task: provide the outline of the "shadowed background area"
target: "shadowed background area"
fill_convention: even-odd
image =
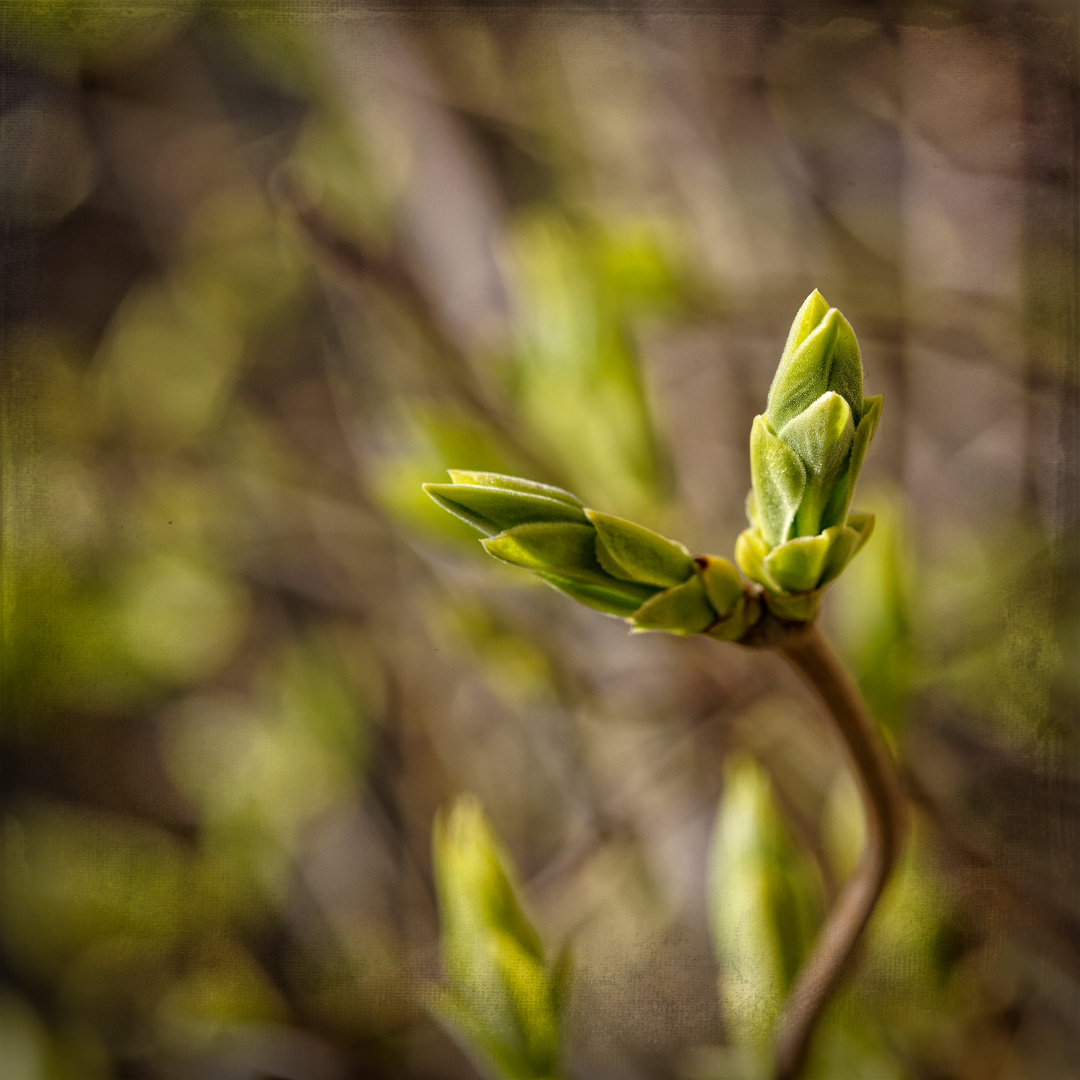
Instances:
[[[867,392],[886,399],[854,507],[878,513],[877,533],[825,600],[823,620],[903,762],[915,807],[910,851],[817,1041],[810,1074],[825,1080],[1062,1080],[1080,1075],[1080,848],[1078,528],[1077,17],[1075,3],[996,3],[424,8],[348,5],[11,3],[0,11],[3,382],[2,1075],[6,1080],[470,1078],[474,1067],[425,1008],[440,971],[430,845],[433,814],[462,790],[475,793],[516,864],[529,910],[550,946],[570,941],[575,967],[564,1034],[568,1072],[582,1080],[747,1080],[776,1003],[860,846],[858,799],[809,697],[776,657],[706,640],[637,634],[496,563],[419,489],[451,467],[509,472],[569,487],[591,505],[728,557],[744,519],[750,423],[763,404],[792,315],[814,286],[849,317],[862,346]]]

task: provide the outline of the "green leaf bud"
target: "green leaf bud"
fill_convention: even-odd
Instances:
[[[880,417],[881,397],[862,397],[862,366],[857,340],[847,320],[816,291],[807,298],[792,324],[764,413],[755,419],[751,434],[751,492],[746,505],[751,527],[736,542],[736,560],[743,573],[765,588],[768,605],[780,618],[812,618],[822,588],[841,572],[870,533],[863,516],[848,514],[855,483]]]
[[[813,590],[825,583],[823,579],[830,556],[834,555],[833,561],[845,566],[847,556],[853,548],[856,538],[854,530],[841,526],[831,528],[816,536],[799,537],[771,550],[763,559],[764,569],[773,581],[785,592],[804,592]]]
[[[495,927],[514,938],[530,955],[542,956],[540,939],[522,912],[516,896],[516,884],[507,870],[507,861],[475,797],[466,795],[458,799],[448,814],[436,816],[433,828],[433,860],[443,928],[444,957],[451,967],[469,966],[468,961],[473,960],[469,936],[484,927]]]
[[[623,581],[607,573],[598,561],[596,553],[596,533],[590,525],[545,522],[518,526],[480,542],[487,552],[499,560],[536,572],[585,584],[598,585],[637,599],[640,604],[659,591],[655,586]]]
[[[735,546],[735,557],[737,565],[750,580],[755,581],[773,591],[781,591],[780,586],[767,575],[764,566],[764,558],[772,549],[758,529],[752,528],[743,531],[737,538]]]
[[[822,322],[829,310],[829,304],[816,288],[806,299],[793,320],[781,358],[779,367],[782,368],[810,333]]]
[[[555,486],[517,477],[493,473],[450,469],[448,472],[454,484],[494,487],[502,490],[542,496],[580,507],[584,505],[581,500],[571,493]]]
[[[736,560],[745,575],[765,587],[768,606],[780,618],[801,620],[813,618],[823,589],[840,574],[869,538],[873,530],[875,516],[868,514],[851,514],[844,526],[832,526],[817,536],[796,538],[771,549],[755,529],[745,530],[736,540]]]
[[[810,406],[787,423],[778,434],[779,439],[798,454],[806,470],[806,485],[794,521],[795,536],[812,536],[818,531],[823,512],[841,475],[847,468],[855,432],[851,411],[846,401],[835,392],[825,393]]]
[[[447,815],[437,815],[433,831],[433,864],[441,927],[441,950],[446,984],[430,1000],[436,1015],[472,1056],[491,1074],[527,1078],[553,1078],[558,1073],[560,1008],[566,992],[566,960],[548,966],[540,938],[523,911],[511,865],[474,797],[462,796]]]
[[[487,552],[501,561],[529,570],[545,583],[589,607],[630,621],[635,630],[661,630],[682,634],[705,632],[725,640],[737,640],[758,617],[760,605],[746,588],[733,564],[713,556],[692,557],[684,546],[636,523],[588,508],[568,492],[524,479],[451,469],[452,484],[424,484],[424,490],[439,504],[486,535],[481,542]],[[799,469],[797,454],[780,443]]]
[[[782,543],[791,533],[806,485],[806,469],[797,453],[768,429],[763,418],[759,416],[754,419],[751,436],[751,474],[757,514],[762,534],[770,544]]]
[[[825,527],[843,523],[847,514],[856,482],[868,449],[879,422],[882,406],[882,396],[877,396],[864,399],[863,414],[855,432],[847,468],[836,484],[832,495],[823,515],[822,523]]]
[[[642,603],[640,595],[620,592],[617,588],[594,584],[588,584],[561,577],[537,572],[536,577],[587,607],[622,618],[630,618]]]

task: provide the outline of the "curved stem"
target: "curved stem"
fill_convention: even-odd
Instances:
[[[788,660],[819,697],[844,748],[857,779],[866,818],[866,844],[863,858],[832,909],[812,954],[801,969],[777,1027],[775,1080],[794,1080],[802,1068],[814,1028],[872,912],[897,859],[903,838],[904,816],[902,789],[892,758],[877,733],[861,697],[815,624],[788,624],[770,637],[769,645]]]

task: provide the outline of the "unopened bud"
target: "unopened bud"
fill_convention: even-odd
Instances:
[[[751,489],[747,509],[751,526],[737,542],[736,558],[743,573],[766,588],[770,607],[784,618],[812,618],[821,589],[838,575],[869,536],[873,521],[864,515],[847,515],[854,486],[880,416],[881,397],[862,397],[862,367],[858,343],[848,321],[816,291],[807,298],[794,321],[769,394],[766,412],[755,419],[751,435]]]

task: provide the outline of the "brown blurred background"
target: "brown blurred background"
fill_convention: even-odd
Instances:
[[[1066,1080],[1080,1076],[1078,445],[1077,8],[1074,2],[407,7],[336,4],[6,3],[0,11],[0,196],[3,218],[3,1080],[466,1078],[473,1067],[424,1010],[439,965],[429,849],[432,814],[460,791],[475,791],[517,863],[530,909],[548,941],[571,940],[576,968],[566,1034],[568,1071],[580,1080],[737,1077],[708,929],[738,883],[707,870],[726,766],[752,758],[768,775],[791,836],[814,857],[826,901],[859,838],[851,784],[805,693],[775,658],[712,642],[640,635],[496,564],[418,489],[449,466],[511,472],[568,486],[597,508],[639,520],[700,550],[730,555],[749,483],[748,442],[794,312],[814,286],[847,314],[861,341],[868,393],[884,393],[884,415],[855,503],[878,514],[878,533],[825,602],[825,622],[903,760],[918,807],[909,859],[823,1032],[816,1074],[826,1080]]]

